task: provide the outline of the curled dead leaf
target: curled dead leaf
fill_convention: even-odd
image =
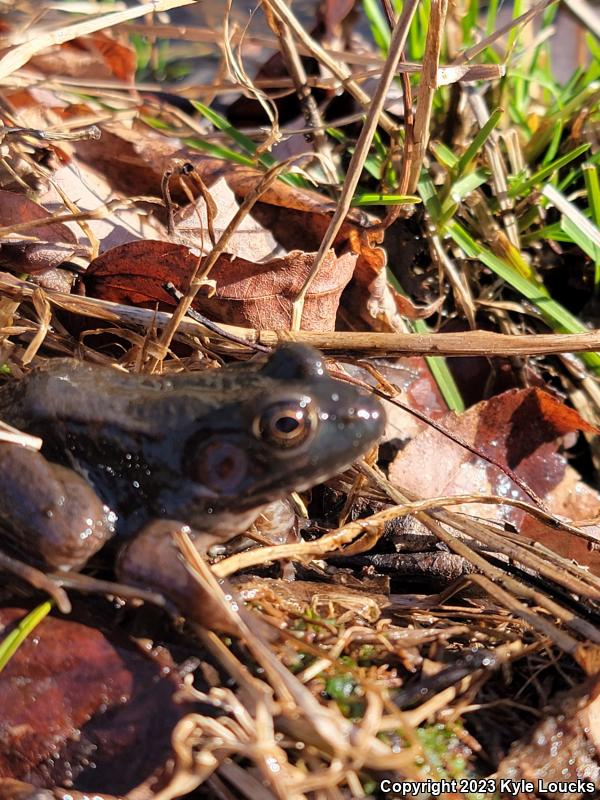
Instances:
[[[73,256],[76,239],[72,232],[63,224],[44,221],[51,216],[47,210],[22,194],[0,189],[0,217],[4,231],[22,222],[40,220],[39,225],[28,229],[25,235],[6,232],[1,241],[0,265],[14,273],[26,272],[40,274],[53,269]]]
[[[216,284],[216,292],[210,297],[197,295],[193,308],[216,320],[261,329],[286,329],[290,327],[292,302],[310,271],[315,254],[293,251],[285,256],[257,263],[223,254],[211,271],[211,278]],[[126,244],[109,250],[91,263],[84,278],[86,292],[93,297],[136,305],[160,305],[173,308],[175,302],[164,286],[169,281],[185,292],[198,265],[198,261],[185,246],[161,241],[140,241]],[[316,276],[306,300],[301,326],[307,330],[333,330],[341,293],[352,276],[357,256],[350,253],[338,258],[331,250]]]

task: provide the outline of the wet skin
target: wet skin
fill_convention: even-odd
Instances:
[[[177,595],[186,581],[172,575],[177,560],[169,530],[185,525],[191,528],[201,549],[244,532],[266,506],[296,491],[302,491],[342,471],[378,441],[385,419],[378,400],[328,376],[320,353],[302,345],[287,344],[274,351],[267,361],[161,376],[137,375],[60,358],[16,381],[0,387],[0,419],[44,440],[41,453],[9,443],[0,443],[0,524],[6,548],[23,559],[51,570],[79,570],[115,533],[124,534],[129,544],[120,559],[120,578],[125,581]]]

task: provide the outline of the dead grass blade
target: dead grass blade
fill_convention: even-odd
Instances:
[[[410,151],[410,162],[404,170],[408,176],[407,185],[407,194],[413,194],[416,189],[429,139],[429,134],[434,93],[438,87],[436,82],[442,43],[442,37],[448,6],[447,0],[432,0],[429,16],[429,24],[420,82],[417,96],[415,118],[412,135],[412,147]]]
[[[381,77],[374,95],[348,168],[339,200],[335,211],[322,241],[310,272],[293,304],[292,321],[292,330],[299,330],[305,298],[311,283],[322,264],[326,254],[331,247],[350,209],[353,197],[376,130],[379,124],[386,97],[395,75],[408,35],[410,24],[418,5],[418,0],[409,0],[405,5],[392,33],[388,57],[384,65]]]

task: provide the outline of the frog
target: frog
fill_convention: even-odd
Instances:
[[[175,528],[188,531],[200,552],[243,533],[262,513],[294,492],[303,492],[345,470],[380,439],[386,418],[376,397],[330,375],[322,354],[306,345],[290,342],[279,346],[258,363],[253,359],[220,367],[159,374],[134,373],[115,367],[56,357],[17,380],[0,386],[0,420],[43,440],[41,451],[10,442],[0,442],[0,541],[3,549],[27,563],[56,574],[82,571],[98,552],[119,542],[116,573],[121,583],[169,596],[177,608],[203,615],[207,601],[195,589],[170,534]]]

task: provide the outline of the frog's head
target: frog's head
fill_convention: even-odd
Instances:
[[[375,443],[382,434],[385,419],[382,407],[377,398],[362,392],[352,385],[333,379],[327,372],[322,355],[309,347],[291,343],[278,347],[260,370],[247,374],[247,381],[241,384],[241,398],[213,412],[202,430],[186,448],[184,472],[214,496],[214,511],[251,508],[284,496],[293,491],[302,491],[346,469]]]

